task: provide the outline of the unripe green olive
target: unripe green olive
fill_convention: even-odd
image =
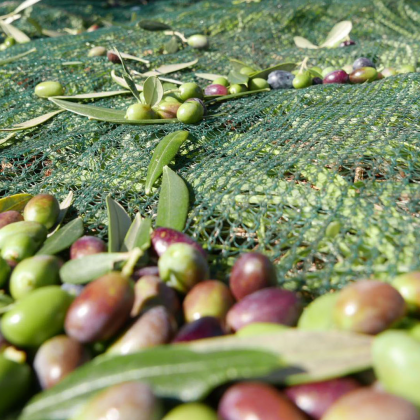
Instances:
[[[5,47],[10,47],[16,44],[16,40],[12,37],[10,36],[5,39],[4,44],[7,46]]]
[[[188,44],[192,47],[198,49],[204,49],[208,48],[209,44],[209,40],[208,39],[205,35],[197,34],[196,35],[190,36],[187,40]]]
[[[247,91],[247,87],[245,85],[241,84],[232,84],[228,89],[230,94],[234,94],[243,92]]]
[[[248,66],[243,66],[239,71],[240,74],[246,75],[248,76],[254,73],[255,73],[255,69],[252,68]]]
[[[88,57],[104,56],[107,54],[107,50],[105,47],[99,46],[95,46],[97,47],[93,47],[88,53]]]
[[[203,107],[198,102],[194,102],[190,101],[192,102],[187,102],[183,104],[178,108],[177,115],[178,120],[186,124],[194,124],[199,122],[203,119],[204,111]]]
[[[400,293],[403,297],[407,304],[410,311],[414,313],[420,313],[420,272],[413,272],[411,273],[404,274],[395,278],[392,284]]]
[[[242,328],[237,331],[235,335],[239,337],[248,337],[261,335],[279,333],[277,332],[288,330],[289,328],[288,326],[280,324],[264,322],[257,322],[255,323],[249,324]]]
[[[127,109],[125,117],[126,119],[135,121],[140,120],[157,119],[157,114],[149,105],[137,103],[132,105]]]
[[[11,237],[3,247],[1,250],[1,257],[7,260],[18,262],[23,260],[34,255],[38,248],[37,244],[31,236],[23,234],[18,234]]]
[[[218,84],[227,87],[229,86],[229,81],[224,77],[218,77],[212,81],[212,84]]]
[[[186,83],[182,84],[179,88],[179,97],[180,97],[182,101],[186,101],[188,99],[192,98],[196,98],[203,99],[203,92],[201,88],[197,83],[192,82],[190,83]]]
[[[178,406],[171,410],[162,420],[218,420],[216,412],[211,408],[204,404],[200,403],[186,403]]]
[[[265,79],[261,78],[253,78],[255,79],[251,79],[249,83],[249,89],[250,91],[268,88],[269,86],[268,82]]]
[[[25,206],[23,215],[25,221],[30,221],[37,222],[44,225],[48,229],[52,228],[56,222],[60,212],[60,207],[59,203],[56,198],[52,195],[48,194],[38,194],[31,199]]]
[[[312,85],[312,79],[310,73],[307,71],[302,71],[304,72],[299,72],[295,77],[292,82],[295,89],[299,89],[308,87]]]
[[[416,72],[416,68],[412,65],[407,64],[409,65],[405,65],[401,66],[397,71],[399,75],[400,74],[412,73]]]
[[[337,329],[334,322],[334,310],[338,297],[338,293],[328,293],[317,298],[305,308],[298,322],[298,329],[305,330],[310,330],[329,331],[327,330]]]
[[[40,83],[35,87],[35,94],[39,97],[44,98],[48,98],[54,96],[59,96],[64,94],[64,89],[62,85],[58,82],[54,81],[48,81]]]

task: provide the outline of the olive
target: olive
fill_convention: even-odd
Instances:
[[[23,234],[18,234],[8,239],[8,240],[1,250],[1,257],[9,261],[19,262],[26,258],[30,257],[34,255],[38,248],[37,244],[31,236]]]
[[[363,388],[352,392],[340,398],[327,412],[321,420],[371,420],[375,419],[386,420],[420,420],[420,417],[415,407],[407,401],[399,397],[378,390],[367,388]]]
[[[209,41],[207,37],[205,36],[200,34],[196,34],[189,37],[187,40],[188,45],[194,48],[199,49],[205,49],[209,47]]]
[[[383,385],[386,391],[404,398],[419,406],[420,404],[420,342],[404,331],[389,330],[382,333],[375,337],[372,348],[373,367],[377,378]]]
[[[272,89],[289,89],[293,88],[293,80],[295,76],[292,73],[280,70],[277,70],[270,73],[267,80],[268,83]]]
[[[9,278],[11,272],[11,268],[4,258],[3,259],[0,255],[0,289],[5,287]]]
[[[298,407],[312,418],[316,419],[320,419],[335,402],[344,395],[362,387],[357,381],[352,378],[338,378],[321,382],[316,382],[300,385],[293,386],[285,389],[284,391],[287,397]]]
[[[209,275],[209,269],[208,264],[201,252],[191,245],[184,243],[176,243],[168,247],[168,248],[158,261],[159,273],[162,280],[166,282],[172,287],[180,292],[185,293],[195,285],[201,281],[208,279]]]
[[[107,53],[107,49],[104,47],[100,46],[96,46],[91,49],[90,50],[88,53],[88,57],[105,56]]]
[[[170,245],[177,243],[186,243],[192,246],[198,250],[202,254],[204,258],[207,258],[207,254],[200,244],[187,235],[183,233],[176,230],[164,227],[157,227],[153,232],[151,236],[151,244],[153,250],[159,257],[163,255]]]
[[[0,229],[0,249],[4,247],[14,236],[23,234],[31,237],[35,242],[39,246],[44,242],[47,236],[48,232],[45,226],[39,223],[35,222],[20,221],[7,225]]]
[[[29,389],[31,382],[31,368],[25,363],[21,363],[8,359],[5,355],[0,353],[0,414],[1,418],[5,418],[5,414],[11,409],[17,407],[25,397]]]
[[[348,74],[350,75],[354,71],[353,69],[353,65],[351,64],[350,64],[343,66],[342,69],[343,70]]]
[[[5,338],[11,343],[17,346],[30,347],[40,346],[45,341],[62,331],[66,314],[69,307],[72,301],[72,297],[58,286],[46,286],[33,291],[15,303],[15,305],[2,317],[1,324],[1,330]]]
[[[239,73],[245,75],[249,76],[255,73],[255,69],[251,67],[247,66],[243,66],[239,71]]]
[[[381,71],[382,74],[385,78],[397,75],[398,74],[396,70],[392,68],[386,68]]]
[[[378,73],[375,68],[369,67],[361,67],[354,71],[349,75],[349,79],[351,84],[356,84],[375,81],[377,79]]]
[[[324,77],[324,78],[331,73],[337,71],[338,69],[334,67],[330,66],[328,67],[327,67],[323,70],[322,71],[322,77]]]
[[[222,282],[215,280],[207,280],[196,285],[189,291],[184,300],[183,307],[184,315],[186,322],[191,322],[205,316],[212,316],[224,322],[227,313],[234,303],[234,300],[228,287]]]
[[[115,53],[111,51],[109,51],[108,50],[107,55],[108,60],[115,64],[121,64],[121,60],[119,56]]]
[[[88,360],[87,354],[82,345],[76,341],[64,335],[58,335],[44,342],[38,350],[35,356],[34,363],[34,368],[42,389],[47,389],[57,384],[66,376]]]
[[[340,291],[334,310],[334,321],[339,329],[368,334],[376,334],[388,328],[394,323],[403,317],[406,310],[406,306],[403,298],[398,291],[389,284],[374,280],[361,280],[346,287]]]
[[[217,318],[211,317],[202,317],[190,323],[186,324],[181,328],[172,343],[186,342],[226,335],[222,327],[221,322]]]
[[[403,65],[397,70],[398,74],[401,74],[412,73],[416,72],[416,68],[412,65]]]
[[[345,47],[353,45],[357,44],[356,43],[356,42],[352,40],[346,40],[342,42],[341,42],[339,46],[341,47]]]
[[[187,124],[194,124],[202,121],[204,113],[204,109],[199,103],[195,102],[186,102],[178,108],[177,115],[177,119],[181,122]]]
[[[314,77],[312,80],[312,84],[315,85],[319,85],[323,84],[323,79],[319,77]]]
[[[4,43],[6,46],[8,48],[15,45],[16,43],[16,39],[11,36],[7,36],[4,42]]]
[[[209,85],[205,88],[204,93],[207,96],[221,96],[228,95],[229,93],[228,88],[222,85],[212,84],[210,85]]]
[[[261,289],[277,285],[277,275],[275,267],[269,258],[259,253],[252,252],[254,253],[244,253],[237,259],[234,265],[230,276],[229,285],[233,295],[238,300]]]
[[[248,90],[246,86],[242,84],[232,84],[228,89],[228,93],[233,94],[242,93],[240,92],[245,92]]]
[[[90,26],[87,30],[87,32],[92,32],[97,30],[101,28],[100,27],[98,24],[94,24]]]
[[[107,353],[123,355],[139,351],[143,349],[169,343],[172,339],[176,330],[176,323],[172,315],[162,306],[157,306],[147,311],[108,349]]]
[[[182,101],[186,101],[187,99],[194,98],[198,98],[203,99],[203,92],[201,88],[197,83],[191,82],[190,83],[186,83],[182,84],[179,88],[179,97],[180,97]]]
[[[161,102],[156,109],[156,111],[159,116],[164,119],[169,119],[176,118],[177,116],[177,112],[182,103],[177,102]]]
[[[70,248],[70,259],[76,259],[95,254],[100,253],[107,252],[107,247],[105,242],[101,239],[97,237],[93,236],[83,236],[75,241]]]
[[[0,229],[9,224],[24,220],[22,216],[19,212],[11,210],[1,213],[0,214]]]
[[[413,272],[411,273],[404,274],[395,278],[392,284],[400,293],[403,297],[408,306],[409,310],[414,313],[420,313],[420,272]]]
[[[330,330],[337,329],[334,322],[334,310],[338,297],[338,293],[328,293],[317,298],[308,305],[304,310],[298,322],[298,328],[302,330],[326,331]]]
[[[417,321],[416,323],[409,328],[407,332],[409,333],[409,335],[419,341],[420,341],[420,321]]]
[[[207,108],[204,101],[202,99],[198,98],[188,98],[186,102],[194,101],[195,102],[199,103],[203,108],[203,114],[204,116],[207,115]]]
[[[306,420],[306,416],[275,388],[267,384],[256,382],[242,382],[231,386],[224,394],[219,404],[218,413],[220,420],[243,420],[247,419],[258,420]]]
[[[128,318],[134,301],[134,294],[132,286],[129,280],[117,272],[111,272],[88,284],[74,301],[68,310],[65,322],[65,328],[67,335],[82,343],[87,343],[111,338],[121,328]]]
[[[298,89],[305,88],[312,85],[312,79],[311,74],[307,71],[300,71],[295,77],[292,82],[295,89]]]
[[[134,121],[141,120],[157,119],[159,117],[156,113],[150,106],[146,104],[137,103],[128,107],[126,111],[125,118],[125,119]]]
[[[158,277],[159,275],[159,270],[157,266],[145,266],[147,267],[142,267],[135,270],[131,276],[134,281],[136,281],[145,276],[153,276]]]
[[[234,332],[249,324],[257,322],[262,322],[277,323],[291,326],[295,326],[302,309],[300,299],[291,291],[272,287],[274,288],[266,288],[253,293],[245,297],[231,308],[227,315],[226,321],[229,326]]]
[[[212,81],[212,84],[221,85],[227,87],[229,86],[229,81],[224,77],[218,77]]]
[[[280,324],[270,323],[260,322],[262,323],[255,323],[249,324],[242,328],[236,332],[236,336],[241,337],[246,337],[262,335],[280,332],[287,330],[289,327]]]
[[[13,271],[10,280],[10,293],[14,299],[20,299],[35,289],[50,285],[59,284],[60,280],[59,275],[60,265],[61,267],[60,261],[57,257],[46,255],[38,255],[24,260],[19,263]]]
[[[343,70],[337,70],[330,73],[324,77],[323,84],[345,84],[349,82],[349,75]]]
[[[64,89],[62,85],[58,82],[54,81],[45,81],[47,82],[42,82],[36,85],[35,90],[35,94],[39,97],[43,98],[47,98],[55,96],[59,96],[64,94]]]
[[[200,403],[186,403],[178,406],[171,410],[162,420],[218,420],[217,413],[211,408],[204,404]]]
[[[381,80],[385,78],[381,72],[379,72],[378,71],[376,80]]]
[[[249,85],[249,89],[250,91],[262,89],[265,89],[269,87],[268,81],[262,78],[254,78],[250,80]]]
[[[37,222],[44,225],[48,229],[52,228],[56,222],[58,218],[60,211],[60,206],[57,200],[53,195],[47,194],[40,194],[33,197],[26,205],[24,209],[23,215],[25,221],[30,221]]]
[[[109,420],[113,419],[118,420],[156,420],[161,419],[161,407],[149,386],[140,382],[131,381],[118,384],[101,391],[92,398],[87,403],[77,415],[70,420]]]
[[[354,70],[365,67],[371,67],[376,69],[376,67],[374,63],[369,59],[365,57],[361,57],[357,59],[356,59],[353,64],[353,70]]]

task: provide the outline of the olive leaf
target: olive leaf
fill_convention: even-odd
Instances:
[[[0,133],[2,131],[7,132],[24,130],[32,128],[42,124],[49,120],[59,113],[64,112],[64,110],[57,110],[59,111],[54,111],[21,123],[17,124],[16,125],[9,128],[0,129]]]
[[[20,212],[23,211],[24,208],[28,202],[33,196],[31,194],[21,193],[23,194],[19,194],[13,195],[0,199],[0,213],[7,211],[11,211],[12,210]]]
[[[146,218],[142,220],[140,215],[138,212],[125,238],[121,251],[130,251],[136,248],[140,248],[142,251],[146,251],[150,247],[151,241],[151,219]]]
[[[222,96],[215,97],[213,96],[209,96],[205,97],[206,104],[210,104],[218,102],[222,102],[228,100],[256,94],[264,92],[268,92],[271,90],[268,88],[263,88],[265,89],[261,89],[252,91],[239,92],[239,93]],[[209,116],[209,117],[213,117],[217,115],[211,115],[213,116]],[[219,114],[222,115],[224,114]]]
[[[16,132],[12,132],[8,134],[5,138],[1,139],[0,140],[0,145],[4,144],[5,143],[6,143],[12,139],[16,137],[17,133]]]
[[[30,38],[24,33],[12,25],[0,20],[0,26],[5,33],[9,36],[13,37],[18,43],[25,43],[30,42]]]
[[[207,73],[195,73],[195,76],[201,78],[212,81],[216,79],[221,77],[225,77],[226,79],[226,76],[221,75],[217,74]]]
[[[11,17],[28,8],[42,0],[27,0],[23,2],[14,10],[14,11],[6,15],[0,16],[0,19],[6,19],[9,17]]]
[[[145,190],[146,194],[149,194],[152,186],[162,173],[164,167],[170,163],[178,151],[181,145],[185,142],[189,135],[189,132],[180,130],[182,131],[177,131],[166,136],[161,140],[155,149],[150,163],[148,167],[145,186]]]
[[[228,76],[228,81],[229,81],[231,85],[236,84],[247,84],[249,80],[249,77],[250,76],[239,73],[239,71],[235,70],[231,70]]]
[[[114,200],[109,196],[107,196],[106,201],[108,216],[108,252],[119,252],[124,242],[124,239],[131,225],[131,221],[130,217],[122,206]]]
[[[175,72],[191,67],[197,63],[199,59],[195,59],[195,60],[189,62],[183,63],[164,65],[163,65],[156,69],[145,73],[136,73],[139,75],[143,77],[156,76],[158,76],[162,74],[168,74],[174,72]]]
[[[341,21],[334,26],[331,30],[327,36],[326,40],[320,45],[320,48],[326,47],[329,48],[333,48],[349,35],[352,29],[352,21]]]
[[[117,84],[126,89],[129,89],[129,87],[124,78],[117,76],[117,73],[116,75],[115,70],[112,70],[111,73],[111,77]],[[136,84],[136,88],[138,91],[142,91],[143,90],[143,86],[138,84]],[[138,73],[134,71],[133,71],[133,73]]]
[[[92,281],[114,270],[117,263],[126,261],[129,257],[129,253],[116,253],[99,253],[68,261],[60,268],[60,277],[63,283],[80,284],[84,284]]]
[[[66,197],[60,204],[60,212],[56,222],[51,233],[47,236],[51,236],[58,230],[66,215],[68,210],[72,204],[74,195],[72,191],[70,191]]]
[[[157,31],[170,30],[171,28],[172,27],[162,22],[151,20],[142,20],[138,22],[138,26],[143,29],[150,31]]]
[[[120,91],[115,91],[95,92],[80,94],[78,94],[70,96],[54,96],[53,98],[57,99],[74,100],[92,99],[105,98],[122,95],[128,94],[131,92],[128,90],[118,90]]]
[[[125,59],[127,59],[141,62],[146,64],[150,64],[150,62],[148,60],[122,52],[118,52],[117,50],[111,50],[108,52],[115,54],[116,54]]]
[[[310,41],[303,37],[299,36],[295,36],[294,39],[295,44],[298,48],[311,49],[318,49],[319,47],[312,43]]]
[[[161,227],[166,227],[181,231],[184,229],[189,207],[189,196],[188,189],[181,177],[180,177],[166,165],[163,169],[163,177],[161,189],[159,196],[157,215],[156,222],[156,226]]]
[[[256,68],[256,66],[254,65],[250,65],[240,60],[232,58],[230,58],[229,61],[233,70],[239,71],[244,67],[249,67]]]
[[[37,48],[33,48],[23,53],[18,54],[14,56],[4,59],[0,60],[0,65],[3,65],[17,61],[26,56],[38,50],[35,49]]]
[[[42,27],[37,20],[29,16],[25,17],[26,21],[32,25],[38,33],[40,35],[42,35]]]
[[[133,79],[128,68],[127,67],[123,58],[118,50],[117,49],[117,53],[121,61],[121,62],[123,69],[123,77],[129,89],[132,93],[139,103],[141,103],[141,100],[139,92]]]
[[[151,76],[146,79],[143,86],[143,90],[145,101],[151,108],[159,104],[162,99],[164,91],[162,84],[158,78],[154,76]]]
[[[263,70],[257,71],[249,75],[250,79],[257,78],[262,78],[267,79],[268,75],[272,72],[278,70],[289,71],[289,72],[294,70],[297,66],[297,65],[298,64],[289,62],[287,63],[281,63],[274,66],[272,66]]]
[[[46,239],[42,247],[38,250],[37,255],[53,255],[58,253],[68,248],[78,239],[84,234],[83,221],[79,218],[75,219],[56,231],[54,234]]]
[[[176,53],[179,49],[179,43],[177,37],[175,37],[173,36],[169,41],[165,43],[164,48],[164,49],[167,54],[171,54]]]
[[[312,77],[318,77],[322,79],[323,78],[321,74],[314,70],[310,68],[308,69],[307,69],[309,73],[310,73]]]

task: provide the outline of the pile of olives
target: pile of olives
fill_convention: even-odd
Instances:
[[[55,196],[40,194],[30,199],[21,213],[13,210],[0,213],[0,286],[1,290],[0,360],[0,416],[20,406],[36,391],[52,387],[76,369],[99,354],[124,355],[155,346],[180,343],[227,335],[242,337],[276,333],[292,328],[309,331],[340,330],[375,336],[372,349],[373,369],[370,375],[352,376],[281,388],[258,381],[243,381],[221,389],[215,402],[191,403],[168,407],[155,396],[148,384],[128,382],[108,388],[93,397],[72,420],[101,420],[112,414],[120,420],[153,419],[178,420],[247,420],[288,419],[359,420],[371,418],[385,420],[419,420],[420,391],[420,272],[401,275],[389,283],[372,279],[355,281],[339,291],[320,296],[305,306],[301,295],[278,286],[277,271],[268,257],[256,252],[243,253],[234,263],[228,283],[212,278],[206,252],[200,244],[185,234],[169,228],[156,228],[151,234],[151,245],[147,257],[128,275],[121,271],[112,271],[85,285],[62,284],[59,271],[64,261],[107,252],[107,244],[96,236],[83,236],[58,256],[37,253],[51,230],[55,228],[60,209]]]

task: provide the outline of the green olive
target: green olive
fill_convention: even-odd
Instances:
[[[194,124],[199,122],[203,120],[204,111],[203,107],[197,102],[190,101],[192,102],[187,102],[183,104],[178,108],[177,115],[178,120],[186,124]]]
[[[10,267],[5,260],[0,255],[0,289],[4,288],[6,285],[9,278],[11,272],[11,268]]]
[[[227,87],[229,86],[229,81],[224,77],[218,77],[212,81],[212,84],[216,84],[221,85]]]
[[[37,222],[44,225],[48,229],[52,228],[56,222],[60,212],[60,207],[59,203],[56,198],[52,195],[48,194],[38,194],[31,199],[25,206],[23,215],[25,221]]]
[[[412,65],[403,65],[397,70],[398,74],[401,74],[412,73],[416,72],[416,68]]]
[[[54,96],[59,96],[64,94],[64,89],[62,85],[58,82],[54,81],[48,81],[40,83],[35,87],[35,94],[39,97],[44,98],[48,98]]]
[[[1,257],[7,260],[18,262],[23,260],[34,255],[38,248],[37,244],[31,236],[24,234],[18,234],[11,237],[3,247],[1,250]]]
[[[354,69],[353,71],[353,65],[351,64],[349,64],[344,66],[343,65],[342,70],[343,70],[348,74],[349,74],[353,73]]]
[[[5,47],[10,47],[16,44],[16,42],[14,38],[10,36],[5,39],[4,44],[7,46]]]
[[[302,71],[297,74],[293,80],[293,85],[295,89],[299,89],[308,87],[312,85],[312,78],[309,72],[307,71]]]
[[[249,76],[254,73],[255,73],[255,69],[252,68],[248,66],[243,66],[239,71],[239,73],[245,75]]]
[[[96,46],[91,49],[88,54],[88,57],[105,56],[107,53],[107,49],[104,47],[100,46]]]
[[[125,117],[126,119],[131,120],[137,121],[138,120],[142,120],[157,119],[158,117],[156,113],[149,105],[137,103],[132,105],[127,109]]]
[[[206,405],[201,403],[186,403],[178,406],[171,410],[162,420],[217,420],[218,416],[214,410]]]
[[[397,75],[398,73],[396,72],[398,71],[393,68],[384,68],[381,73],[385,78]]]
[[[180,86],[179,91],[179,97],[180,97],[182,101],[186,101],[188,99],[192,98],[196,98],[203,99],[203,92],[199,85],[196,83],[192,82],[190,83],[185,83]]]
[[[9,224],[0,229],[0,249],[2,249],[9,241],[13,236],[22,234],[30,236],[37,244],[38,246],[42,244],[45,239],[46,239],[48,232],[45,226],[37,222],[27,221],[21,221]]]
[[[305,308],[298,322],[298,329],[304,330],[325,331],[336,329],[333,313],[338,297],[338,293],[330,293],[318,297]]]
[[[199,34],[195,34],[197,35],[190,36],[187,40],[188,44],[192,47],[198,49],[203,49],[208,48],[209,44],[209,40],[206,36]]]
[[[279,324],[260,322],[255,323],[249,324],[238,330],[235,335],[239,337],[248,337],[274,333],[287,330],[290,328],[288,326]]]
[[[268,88],[269,86],[268,82],[265,79],[261,78],[253,78],[255,79],[251,79],[249,83],[249,89],[250,91]]]
[[[241,84],[234,84],[230,86],[229,89],[228,88],[230,94],[235,94],[247,91],[247,87],[245,85]]]
[[[311,66],[311,70],[312,70],[317,73],[321,75],[322,75],[322,68],[317,66],[313,66],[312,68]]]

